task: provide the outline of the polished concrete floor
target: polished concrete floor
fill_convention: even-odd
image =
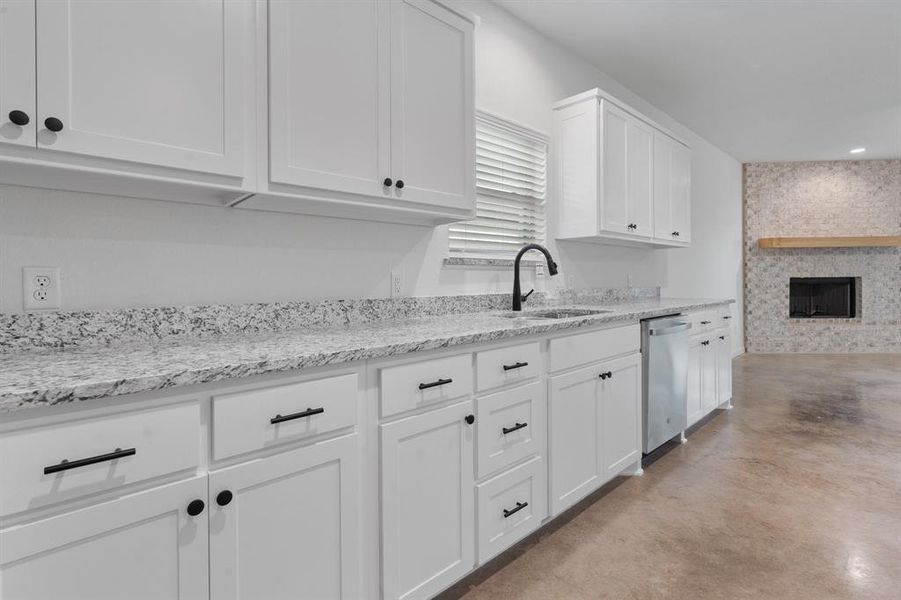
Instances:
[[[734,410],[717,412],[689,435],[688,444],[673,446],[651,458],[642,477],[618,479],[541,531],[445,593],[444,598],[491,599],[756,599],[901,599],[901,354],[837,356],[791,355],[745,355],[734,361]]]

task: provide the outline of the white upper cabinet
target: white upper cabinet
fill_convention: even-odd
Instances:
[[[690,212],[691,156],[688,148],[668,135],[654,130],[654,215],[655,219],[654,238],[662,242],[677,245],[686,245],[691,240],[690,221]]]
[[[559,217],[558,239],[574,239],[631,245],[660,246],[684,246],[690,239],[690,150],[640,114],[597,89],[556,103],[554,111]],[[671,232],[679,229],[679,235],[661,235],[661,231]]]
[[[229,0],[186,0],[178,2],[147,0],[112,2],[96,0],[37,0],[37,46],[38,148],[219,175],[240,176],[243,169],[243,95],[244,15],[242,3]]]
[[[319,212],[328,213],[328,202],[367,208],[376,207],[469,217],[474,209],[475,184],[473,22],[431,0],[360,1],[269,1],[269,196],[247,201],[246,207],[304,212],[311,204],[302,200],[315,200]]]
[[[475,179],[474,164],[475,152],[473,24],[429,0],[399,0],[391,3],[391,165],[397,197],[410,202],[469,210],[474,199]]]
[[[0,144],[13,144],[34,147],[36,138],[35,53],[35,7],[34,0],[0,0]]]
[[[270,179],[275,183],[363,195],[380,195],[392,190],[382,184],[390,175],[389,120],[389,6],[382,2],[360,2],[356,0],[272,0],[269,5],[270,89]]]

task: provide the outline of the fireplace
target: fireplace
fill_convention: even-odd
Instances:
[[[857,302],[856,277],[829,277],[799,278],[791,277],[790,282],[790,290],[789,317],[794,318],[856,318]]]

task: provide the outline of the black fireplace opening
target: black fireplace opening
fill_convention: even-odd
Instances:
[[[856,277],[832,277],[798,278],[791,277],[790,282],[790,318],[855,318],[857,311],[857,302]]]

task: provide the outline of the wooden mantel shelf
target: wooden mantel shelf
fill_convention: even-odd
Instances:
[[[856,237],[781,237],[759,238],[758,243],[759,248],[773,249],[792,248],[855,248],[878,247],[901,247],[901,236],[858,236]]]

